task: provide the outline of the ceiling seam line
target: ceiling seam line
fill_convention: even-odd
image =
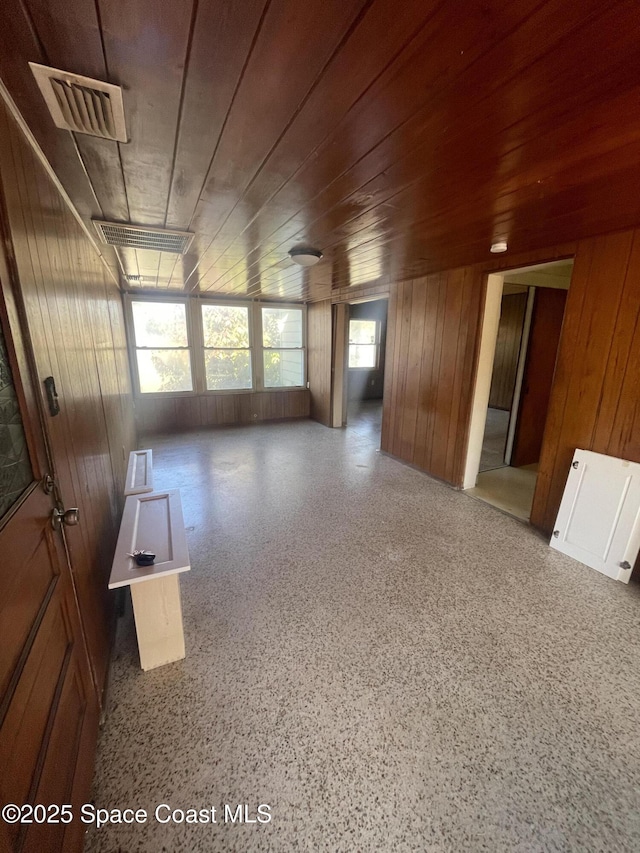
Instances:
[[[199,0],[193,0],[190,23],[184,62],[184,69],[182,79],[178,110],[176,133],[168,185],[168,191],[165,206],[164,227],[166,227],[174,180],[177,155],[182,132],[182,121],[187,81],[189,70],[196,21],[199,9]],[[167,283],[168,284],[172,281],[176,266],[180,258],[176,255]],[[161,258],[159,256],[156,280],[159,283]]]

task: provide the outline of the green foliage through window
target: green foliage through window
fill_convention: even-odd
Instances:
[[[171,301],[135,298],[130,301],[134,342],[140,393],[186,393],[190,392],[248,390],[263,388],[303,387],[305,379],[304,352],[304,311],[302,307],[253,303],[242,305],[222,304],[190,299]],[[262,328],[262,346],[252,352],[252,332],[254,321],[256,330]],[[200,346],[194,349],[194,340],[201,340]],[[254,370],[261,377],[256,384]]]
[[[210,305],[202,304],[203,335],[205,351],[206,390],[239,390],[252,388],[252,379],[248,308],[243,306]]]
[[[132,308],[140,389],[142,393],[167,392],[181,392],[193,390],[187,327],[186,307],[185,303],[163,303],[152,301],[133,301]]]

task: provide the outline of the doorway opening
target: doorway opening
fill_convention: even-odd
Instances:
[[[388,298],[353,303],[345,307],[344,389],[343,425],[348,427],[351,433],[366,437],[380,446],[384,385]]]
[[[566,301],[574,260],[569,259],[489,276],[465,476],[463,488],[470,496],[483,500],[524,521],[529,520],[537,480],[538,468]]]

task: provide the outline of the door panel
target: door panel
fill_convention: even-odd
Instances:
[[[512,405],[527,299],[527,293],[504,294],[501,303],[501,312],[494,359],[490,392],[489,407],[505,410],[510,410]]]
[[[47,749],[42,772],[35,796],[35,802],[46,803],[71,804],[76,815],[86,796],[86,791],[74,794],[73,790],[78,756],[81,751],[83,731],[86,727],[86,685],[83,684],[76,657],[68,651],[67,659],[69,667],[64,680]],[[37,853],[45,849],[74,849],[67,843],[70,834],[76,834],[68,824],[46,825],[31,824],[26,830],[23,851]]]
[[[55,490],[47,494],[42,483],[44,474],[53,470],[41,411],[5,258],[0,249],[0,509],[0,623],[2,627],[0,661],[0,804],[68,803],[79,806],[88,796],[98,724],[98,699],[92,683],[85,640],[81,628],[63,531],[53,529],[51,522]],[[81,850],[83,825],[76,821],[73,825],[0,824],[0,850],[13,851],[36,850],[40,853]]]
[[[29,795],[36,781],[34,776],[43,748],[46,752],[46,734],[50,715],[55,712],[57,692],[63,687],[73,646],[73,641],[64,618],[60,596],[56,595],[47,608],[45,618],[37,631],[36,636],[8,705],[0,731],[0,764],[4,770],[0,784],[3,801],[20,805],[29,801]],[[18,834],[19,826],[14,824],[13,829]]]
[[[51,499],[36,484],[24,507],[22,505],[11,520],[11,572],[0,572],[0,617],[2,621],[4,636],[11,637],[11,642],[0,643],[0,695],[5,695],[19,658],[42,617],[47,603],[53,592],[58,576],[58,566],[53,539],[53,531],[34,523],[34,518],[48,518],[52,507]]]
[[[517,467],[533,464],[539,461],[554,372],[567,295],[565,290],[545,288],[537,288],[535,296],[523,382],[510,465]]]
[[[554,548],[613,578],[628,584],[640,547],[640,464],[588,451],[577,449],[574,455],[550,545]]]

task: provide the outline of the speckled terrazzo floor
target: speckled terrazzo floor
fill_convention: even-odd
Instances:
[[[557,553],[526,526],[375,451],[375,440],[364,430],[329,430],[311,421],[219,430],[153,439],[156,485],[181,488],[193,568],[182,580],[187,660],[144,674],[139,670],[131,614],[121,620],[113,664],[109,713],[100,738],[93,793],[100,808],[155,807],[162,802],[176,808],[270,804],[273,818],[269,824],[228,824],[112,826],[88,833],[86,851],[101,851],[456,851],[631,851],[640,850],[640,634],[640,587],[619,585]]]

